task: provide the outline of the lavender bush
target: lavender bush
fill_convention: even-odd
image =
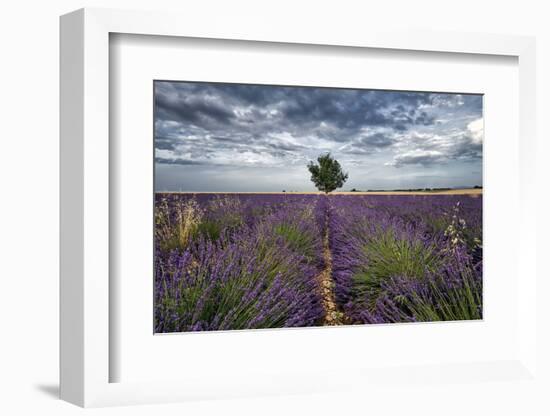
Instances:
[[[172,229],[179,230],[194,229],[175,241],[183,240],[186,244],[169,244],[164,241],[165,232],[156,233],[155,316],[155,332],[164,332],[309,326],[318,324],[323,313],[316,278],[322,265],[321,250],[321,233],[315,217],[315,199],[290,198],[218,196],[197,202],[196,198],[178,195],[160,196],[157,202],[157,230],[162,230],[163,219],[168,217]],[[191,205],[199,214],[182,216]],[[194,226],[182,223],[192,217]],[[194,225],[196,217],[201,219]]]
[[[331,199],[330,216],[330,241],[334,262],[333,275],[336,285],[336,299],[353,323],[371,323],[482,319],[482,260],[481,197],[436,196],[396,196],[340,197]]]
[[[346,324],[482,319],[482,238],[481,215],[482,197],[443,195],[412,196],[393,195],[241,194],[157,194],[155,204],[155,332],[172,332],[309,326],[322,325],[326,312],[323,305],[327,294],[321,289],[320,274],[329,275],[333,282],[333,297]]]

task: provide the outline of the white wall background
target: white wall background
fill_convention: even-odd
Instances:
[[[250,1],[90,0],[86,1],[52,0],[20,0],[3,3],[0,12],[0,141],[0,176],[2,195],[0,206],[0,313],[1,321],[0,362],[0,413],[7,415],[43,413],[63,415],[81,413],[81,409],[57,400],[58,352],[58,16],[83,6],[175,10],[192,14],[208,23],[208,16],[219,14],[238,23],[239,19],[267,19],[280,21],[282,26],[290,24],[302,25],[306,31],[309,20],[326,21],[327,30],[338,30],[339,26],[354,25],[360,27],[387,21],[405,27],[418,27],[445,30],[536,35],[538,43],[538,100],[540,219],[539,233],[540,267],[548,254],[549,244],[544,237],[549,231],[547,216],[548,166],[550,129],[546,121],[550,114],[550,29],[545,1],[524,0],[518,1],[441,0],[363,1]],[[450,389],[435,385],[430,395],[420,394],[414,389],[397,397],[389,386],[386,395],[371,397],[367,392],[361,397],[338,393],[326,395],[209,402],[94,410],[97,414],[148,414],[154,412],[180,414],[267,414],[433,414],[548,414],[550,407],[542,390],[534,390],[528,385],[518,387],[503,382],[479,391],[466,384],[458,384]],[[541,344],[539,359],[545,374],[549,374],[550,328],[549,307],[545,301],[550,285],[544,281],[538,288],[541,319],[539,323]]]

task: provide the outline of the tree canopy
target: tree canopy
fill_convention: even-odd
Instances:
[[[348,174],[343,172],[339,162],[330,155],[330,153],[320,155],[317,159],[317,163],[311,162],[307,165],[308,169],[311,174],[311,180],[320,191],[328,193],[338,188],[342,187],[344,183],[348,178]]]

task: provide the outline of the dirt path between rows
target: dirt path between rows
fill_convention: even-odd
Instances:
[[[337,306],[334,293],[334,282],[332,278],[332,256],[329,245],[329,237],[328,212],[325,221],[325,230],[323,238],[323,255],[325,266],[324,270],[318,275],[323,301],[322,301],[325,312],[323,319],[323,326],[331,326],[342,325],[347,323],[344,315]]]

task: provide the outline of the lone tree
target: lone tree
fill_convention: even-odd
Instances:
[[[341,167],[338,161],[331,157],[330,153],[329,153],[318,156],[317,161],[319,163],[310,162],[307,167],[311,175],[311,180],[319,190],[324,192],[327,194],[332,191],[343,186],[348,177],[348,174],[343,172]]]

